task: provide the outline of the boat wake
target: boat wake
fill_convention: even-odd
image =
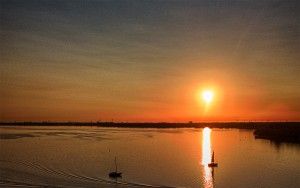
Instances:
[[[18,161],[10,161],[0,160],[0,187],[50,187],[58,187],[62,188],[73,187],[99,187],[108,188],[117,186],[121,188],[124,187],[139,187],[162,188],[171,188],[167,186],[156,185],[152,185],[130,182],[119,180],[114,180],[96,177],[91,177],[86,175],[78,174],[73,172],[69,172],[44,166],[43,165],[30,162]]]

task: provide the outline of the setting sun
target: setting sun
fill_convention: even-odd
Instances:
[[[202,92],[202,100],[206,103],[210,103],[213,99],[214,93],[210,90],[206,90]]]

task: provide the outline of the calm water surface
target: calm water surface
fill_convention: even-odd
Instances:
[[[265,140],[255,140],[251,131],[247,131],[235,129],[140,129],[121,128],[73,127],[36,127],[0,127],[0,187],[7,187],[24,186],[22,187],[43,186],[76,187],[177,187],[210,188],[215,187],[219,188],[226,187],[300,187],[300,149],[299,145],[282,144],[278,145]],[[108,173],[114,169],[114,156],[117,156],[118,169],[124,173],[122,179],[113,180],[108,177]],[[220,165],[216,168],[210,168],[206,165],[211,161],[212,150],[215,154],[215,160]]]

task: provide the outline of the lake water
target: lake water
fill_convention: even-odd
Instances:
[[[33,127],[0,127],[0,169],[0,187],[13,187],[17,186],[30,187],[54,186],[65,187],[165,187],[217,188],[228,187],[234,188],[247,187],[273,187],[300,187],[300,145],[282,144],[275,144],[267,140],[255,140],[252,131],[233,129],[144,129],[118,128],[76,127]],[[117,180],[108,178],[108,172],[115,170],[114,159],[117,155],[118,170],[123,173],[123,177]],[[215,161],[219,163],[217,168],[208,168],[207,163],[211,161],[211,154],[213,150],[215,154]]]

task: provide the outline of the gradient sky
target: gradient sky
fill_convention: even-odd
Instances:
[[[300,3],[296,0],[287,1],[267,0],[216,1],[212,0],[186,1],[21,1],[1,1],[1,76],[0,121],[39,121],[43,120],[58,121],[145,121],[225,121],[248,120],[300,120]],[[208,110],[198,98],[199,92],[206,87],[215,90],[215,98]]]

